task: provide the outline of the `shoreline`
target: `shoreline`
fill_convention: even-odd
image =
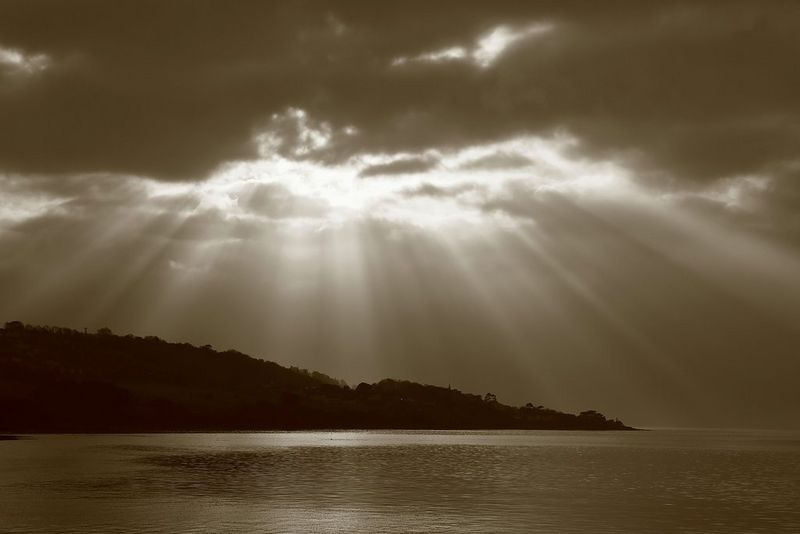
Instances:
[[[614,432],[645,432],[651,430],[646,428],[602,429],[587,429],[575,428],[569,429],[557,428],[421,428],[326,428],[292,428],[282,429],[278,428],[256,429],[205,429],[145,430],[138,429],[122,430],[75,431],[63,430],[24,432],[25,436],[18,434],[0,434],[0,441],[7,440],[21,440],[28,436],[45,435],[114,435],[137,434],[239,434],[254,433],[293,433],[316,432],[443,432],[448,433],[471,432],[520,432],[537,431],[570,433],[581,432],[595,432],[599,433]]]

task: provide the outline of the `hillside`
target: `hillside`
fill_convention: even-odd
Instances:
[[[104,432],[345,428],[452,429],[556,429],[621,430],[629,428],[592,410],[574,416],[538,406],[511,407],[497,402],[493,394],[478,396],[453,389],[387,379],[374,384],[361,383],[354,388],[320,373],[285,367],[233,351],[218,352],[210,347],[196,347],[186,343],[170,343],[154,337],[118,336],[103,328],[94,335],[58,327],[38,327],[10,321],[0,331],[0,432]]]

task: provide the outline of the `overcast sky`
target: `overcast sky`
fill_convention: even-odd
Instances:
[[[0,5],[0,319],[129,333],[239,350],[280,363],[319,370],[354,383],[392,377],[497,394],[501,402],[542,404],[567,411],[595,409],[638,425],[797,426],[800,416],[800,6],[797,2],[255,2],[54,2],[4,0]]]

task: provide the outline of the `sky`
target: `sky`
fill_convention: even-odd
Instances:
[[[787,1],[675,2],[372,2],[72,1],[6,0],[0,3],[0,320],[115,331],[235,349],[276,362],[318,370],[355,384],[390,377],[496,394],[501,403],[541,405],[572,412],[592,408],[631,424],[657,426],[797,427],[800,414],[800,3]]]

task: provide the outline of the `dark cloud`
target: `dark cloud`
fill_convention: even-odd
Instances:
[[[526,133],[571,132],[581,140],[579,154],[624,157],[649,175],[704,180],[762,170],[768,165],[794,156],[799,140],[800,78],[791,67],[800,53],[800,6],[793,2],[667,2],[663,3],[613,2],[601,6],[578,2],[450,2],[397,4],[350,2],[239,3],[233,6],[219,2],[4,2],[0,10],[0,45],[48,56],[51,65],[19,91],[0,91],[0,168],[23,172],[109,171],[198,180],[224,161],[256,156],[252,138],[270,116],[294,105],[337,130],[353,124],[359,134],[337,137],[316,156],[327,161],[366,151],[389,152],[453,147]],[[392,58],[414,56],[454,46],[474,46],[480,36],[502,24],[518,29],[545,20],[554,30],[534,38],[517,40],[486,69],[466,62],[391,65]]]
[[[800,77],[787,67],[800,51],[800,42],[789,21],[800,22],[797,4],[735,3],[721,10],[717,4],[667,2],[656,7],[639,4],[608,4],[596,10],[567,3],[563,9],[530,14],[533,19],[553,20],[554,29],[540,38],[518,41],[489,68],[481,71],[467,64],[435,64],[397,68],[381,75],[387,85],[366,95],[357,105],[340,107],[366,134],[350,141],[352,150],[411,150],[489,141],[523,133],[547,134],[564,130],[578,137],[575,157],[619,158],[636,169],[641,178],[704,182],[742,173],[759,172],[778,161],[794,158],[793,147],[798,145]]]
[[[415,8],[357,3],[332,4],[317,2],[270,4],[246,2],[233,6],[220,2],[78,2],[71,4],[43,1],[11,2],[0,5],[0,46],[48,56],[51,66],[19,90],[0,90],[0,166],[10,171],[55,173],[103,171],[150,175],[159,178],[201,179],[223,161],[256,156],[251,137],[270,115],[291,106],[335,108],[344,95],[350,108],[361,94],[386,83],[380,76],[390,58],[406,51],[408,30],[414,25],[413,47],[437,46],[446,39],[466,39],[486,23],[469,10],[453,15],[454,29],[441,36],[438,21],[453,5],[425,7],[430,17],[418,18]]]
[[[530,158],[515,152],[500,151],[466,162],[460,168],[468,170],[495,170],[514,169],[527,167],[535,163]]]
[[[443,198],[455,197],[466,192],[477,191],[484,192],[485,188],[476,184],[461,184],[449,186],[439,186],[429,183],[422,183],[424,184],[404,190],[403,195],[407,197],[420,197]]]
[[[360,171],[359,176],[363,178],[384,175],[407,174],[413,174],[422,173],[432,169],[438,164],[438,159],[430,157],[413,157],[409,158],[401,158],[387,163],[372,165],[367,167]]]

